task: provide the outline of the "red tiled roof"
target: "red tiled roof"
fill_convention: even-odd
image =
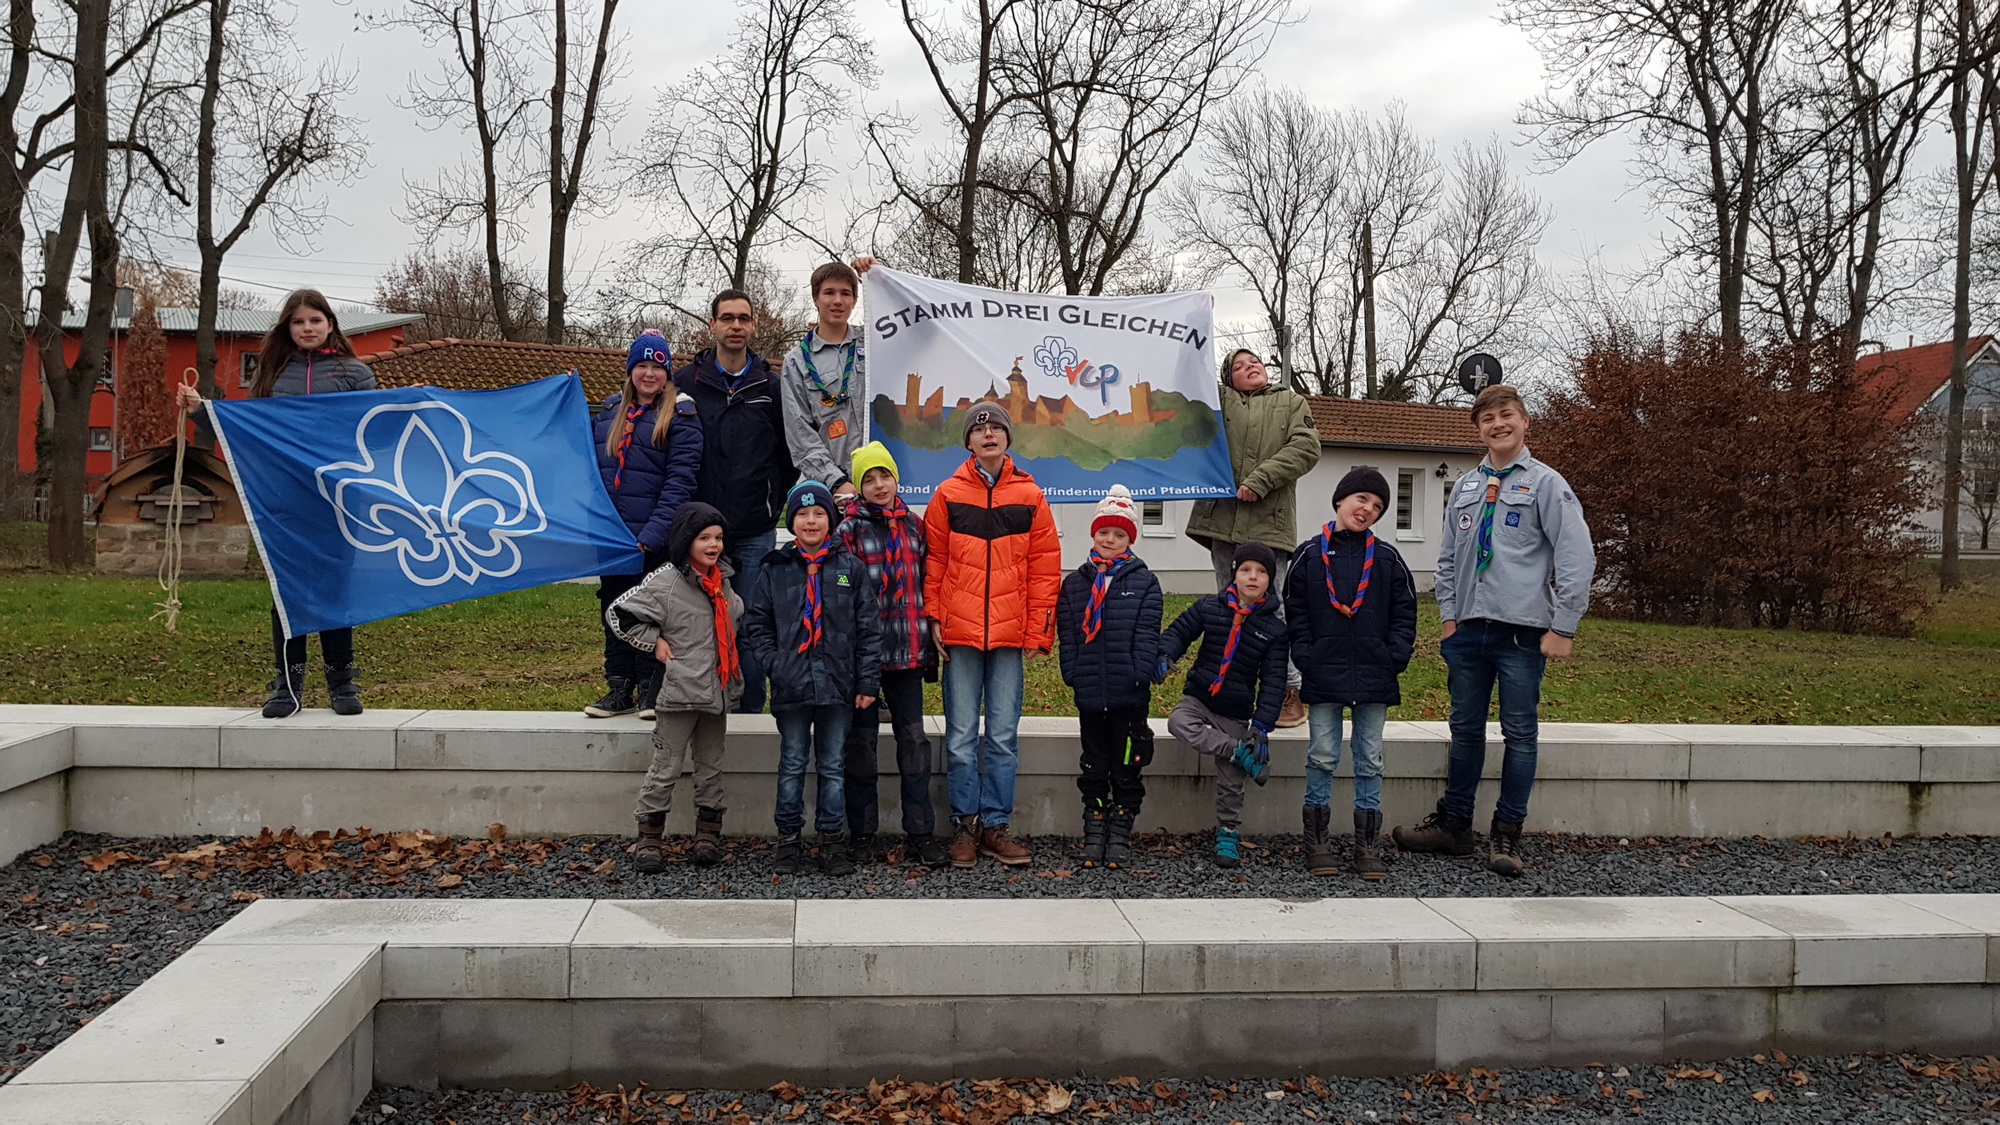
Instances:
[[[1474,452],[1482,450],[1466,409],[1422,404],[1307,395],[1316,427],[1324,444],[1370,448],[1395,448]]]
[[[374,369],[379,386],[394,387],[425,385],[457,390],[500,389],[575,370],[580,373],[588,400],[596,405],[619,389],[625,377],[625,350],[528,343],[442,338],[359,357]]]
[[[1952,344],[1947,341],[1861,356],[1856,361],[1856,378],[1864,390],[1885,392],[1891,395],[1890,415],[1899,421],[1920,410],[1950,379]],[[1974,336],[1969,342],[1969,358],[1976,359],[1981,351],[1993,344],[1995,336]]]

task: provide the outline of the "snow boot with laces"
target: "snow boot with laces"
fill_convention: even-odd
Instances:
[[[637,843],[632,852],[635,869],[643,873],[659,873],[665,866],[663,839],[666,814],[660,811],[637,819]]]

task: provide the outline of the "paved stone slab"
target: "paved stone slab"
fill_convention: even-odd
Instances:
[[[371,1012],[379,997],[380,949],[372,944],[225,946],[202,942],[112,1006],[13,1079],[9,1087],[134,1082],[217,1082],[248,1085],[251,1121],[274,1122]]]
[[[595,902],[576,935],[571,952],[570,996],[574,998],[723,997],[784,997],[792,995],[794,902],[790,900],[635,900]]]
[[[1795,939],[1794,983],[1799,986],[1818,986],[1982,982],[1986,979],[1987,939],[1983,932],[1889,895],[1773,895],[1769,896],[1717,896],[1716,901],[1788,933]]]
[[[68,827],[66,774],[56,773],[0,792],[0,865],[7,864],[28,850],[37,848],[60,837]]]
[[[1612,898],[1478,899],[1425,899],[1425,903],[1478,941],[1478,989],[1578,989],[1788,987],[1792,979],[1792,939],[1781,930],[1704,897],[1622,897]]]
[[[1692,745],[1689,777],[1693,780],[1747,780],[1911,782],[1919,779],[1921,747],[1906,739],[1858,727],[1705,724],[1643,727],[1662,736],[1686,738]]]
[[[235,708],[191,707],[40,705],[0,705],[0,721],[70,725],[75,731],[76,765],[87,767],[142,766],[156,768],[186,766],[215,768],[219,760],[220,727],[255,713]]]
[[[887,901],[803,900],[797,906],[794,969],[794,996],[988,996],[1113,993],[1139,993],[1143,976],[1143,949],[1138,935],[1112,900],[1040,900],[966,899]]]
[[[73,764],[73,731],[68,725],[43,723],[0,723],[0,793],[69,769]]]
[[[329,710],[307,709],[285,720],[268,720],[256,713],[221,727],[219,766],[232,769],[284,768],[390,770],[396,768],[396,732],[399,727],[425,713],[416,709],[371,709],[358,716],[338,716]]]
[[[1311,900],[1119,899],[1119,908],[1145,943],[1144,993],[1366,992],[1468,990],[1474,987],[1476,948],[1472,938],[1417,899],[1334,899]]]
[[[395,767],[405,769],[555,770],[643,772],[651,760],[653,723],[630,716],[596,719],[575,712],[470,711],[429,710],[398,726],[395,739]]]
[[[2000,725],[1986,726],[1883,726],[1863,728],[1872,732],[1913,742],[1921,747],[1920,779],[1926,783],[1949,782],[2000,782]]]
[[[1984,979],[1991,983],[2000,983],[2000,894],[1908,894],[1891,896],[1897,900],[1987,935],[1987,967]]]
[[[381,994],[389,999],[562,998],[568,995],[570,945],[592,904],[585,899],[459,899],[434,901],[393,899],[310,900],[266,899],[251,905],[205,939],[205,944],[228,946],[371,942],[384,944]]]
[[[17,1082],[0,1088],[0,1125],[134,1125],[253,1125],[249,1082],[212,1081],[208,1082],[150,1082],[23,1085]]]

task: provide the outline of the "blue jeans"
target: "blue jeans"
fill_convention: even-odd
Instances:
[[[1547,659],[1539,650],[1544,629],[1480,619],[1459,622],[1455,632],[1439,646],[1449,671],[1451,745],[1445,794],[1438,806],[1439,812],[1470,821],[1485,760],[1487,714],[1497,679],[1500,720],[1505,747],[1496,820],[1517,824],[1524,821],[1537,765],[1539,694]]]
[[[985,651],[966,646],[946,646],[948,658],[942,670],[949,800],[954,819],[977,815],[985,827],[1008,825],[1013,810],[1019,750],[1018,730],[1024,696],[1024,653],[1021,649],[1004,648]]]
[[[760,575],[765,555],[775,548],[776,540],[775,530],[760,535],[730,540],[725,547],[724,556],[729,559],[735,572],[731,585],[748,606]],[[739,646],[739,657],[745,686],[737,712],[754,714],[763,712],[766,704],[765,671],[746,647]]]
[[[824,836],[846,831],[844,800],[844,744],[853,715],[852,704],[782,709],[774,713],[780,740],[775,826],[780,837],[800,834],[804,823],[804,783],[809,764],[817,775],[815,829]]]
[[[1383,736],[1388,707],[1384,704],[1359,704],[1351,706],[1354,777],[1354,808],[1364,810],[1379,810],[1383,759]],[[1330,804],[1333,773],[1341,758],[1343,705],[1335,703],[1309,705],[1309,742],[1307,760],[1305,806],[1325,808]]]

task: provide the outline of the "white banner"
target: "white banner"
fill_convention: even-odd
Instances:
[[[926,278],[877,266],[867,275],[868,337],[872,431],[898,459],[905,496],[919,502],[965,461],[961,413],[980,401],[1005,405],[1013,422],[1013,452],[1017,465],[1034,476],[1051,502],[1096,502],[1114,482],[1124,484],[1140,501],[1233,496],[1236,490],[1221,424],[1212,296],[1203,292],[1124,297],[1078,297],[1012,293]]]

